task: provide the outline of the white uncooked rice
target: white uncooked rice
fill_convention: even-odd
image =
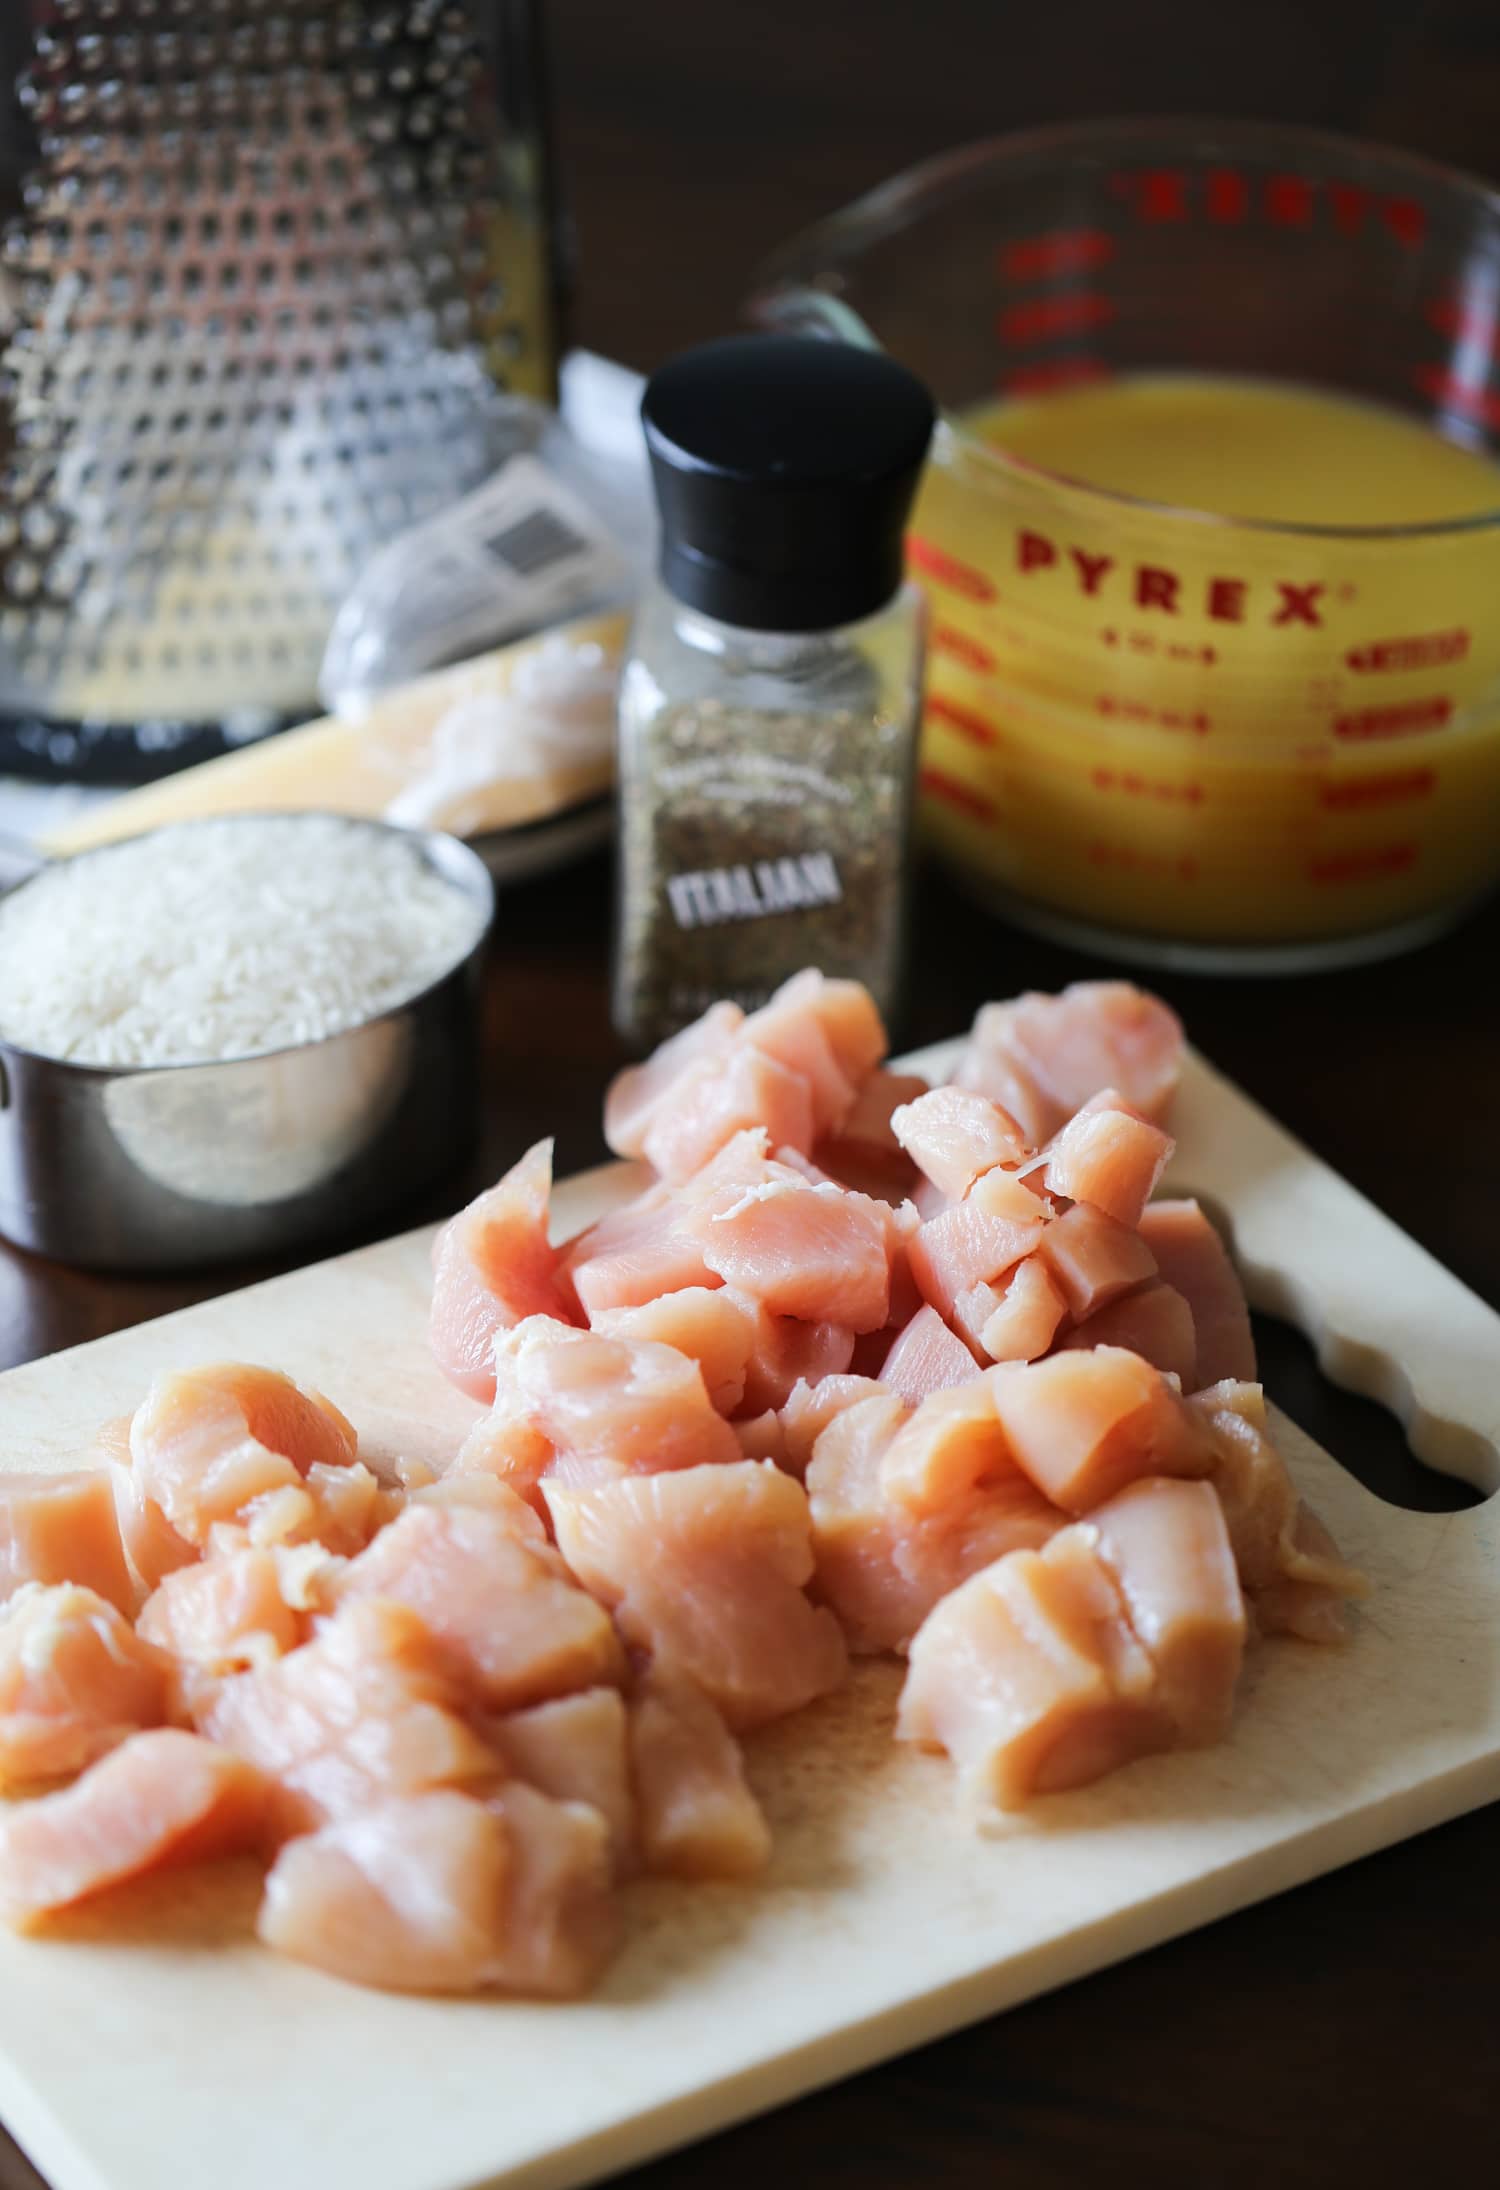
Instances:
[[[75,858],[37,876],[0,905],[0,1038],[43,1055],[96,1066],[141,1066],[220,1061],[321,1039],[370,1019],[419,993],[467,955],[484,925],[481,906],[432,866],[418,845],[391,831],[325,815],[266,814],[183,823]]]

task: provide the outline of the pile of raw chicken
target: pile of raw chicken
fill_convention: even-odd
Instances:
[[[1357,1582],[1298,1496],[1269,1436],[1242,1292],[1214,1229],[1193,1202],[1150,1200],[1173,1144],[1162,1126],[1180,1069],[1181,1029],[1163,1004],[1123,984],[1093,984],[982,1010],[950,1086],[884,1070],[885,1030],[861,987],[804,973],[751,1017],[723,1003],[610,1089],[608,1140],[655,1174],[638,1196],[563,1245],[549,1239],[550,1149],[543,1143],[450,1224],[436,1243],[431,1342],[444,1372],[488,1406],[440,1479],[380,1480],[336,1407],[270,1370],[236,1364],[161,1377],[91,1470],[0,1481],[0,1780],[10,1791],[70,1780],[12,1806],[0,1827],[0,1911],[24,1928],[157,1866],[232,1852],[269,1858],[258,1931],[266,1944],[351,1980],[406,1989],[576,1995],[594,1982],[618,1944],[622,1882],[633,1873],[742,1880],[768,1863],[769,1831],[744,1773],[738,1737],[835,1689],[853,1652],[906,1654],[897,1737],[947,1754],[977,1808],[1010,1808],[1160,1750],[1222,1737],[1251,1632],[1334,1640]]]

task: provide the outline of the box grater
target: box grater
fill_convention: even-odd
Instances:
[[[15,92],[0,144],[12,215],[5,235],[0,423],[0,768],[85,781],[141,781],[314,710],[317,666],[335,607],[362,565],[391,535],[474,486],[514,444],[512,392],[551,395],[557,354],[557,272],[538,9],[527,0],[7,0],[0,52]]]

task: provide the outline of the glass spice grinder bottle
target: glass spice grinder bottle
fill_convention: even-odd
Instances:
[[[620,685],[618,895],[614,977],[614,1022],[636,1047],[658,1042],[724,996],[751,1008],[804,965],[864,981],[889,1014],[900,982],[922,660],[922,602],[902,576],[902,536],[935,419],[923,384],[887,356],[843,343],[789,336],[749,336],[710,342],[669,362],[649,380],[641,408],[662,523],[659,577],[639,603]]]

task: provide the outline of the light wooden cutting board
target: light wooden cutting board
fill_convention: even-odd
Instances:
[[[263,1953],[248,1936],[257,1883],[249,1866],[142,1885],[108,1912],[77,1916],[54,1941],[0,1939],[0,2114],[60,2190],[467,2190],[482,2184],[569,2186],[615,2170],[1290,1886],[1500,1794],[1500,1512],[1417,1515],[1383,1505],[1285,1421],[1280,1424],[1299,1482],[1375,1586],[1350,1645],[1333,1653],[1279,1640],[1252,1652],[1233,1738],[1216,1751],[1149,1760],[982,1838],[959,1816],[947,1764],[897,1748],[888,1737],[898,1669],[868,1665],[846,1692],[755,1738],[751,1770],[776,1832],[773,1869],[758,1887],[632,1887],[628,1949],[596,1998],[574,2006],[414,2001],[362,1992]],[[1296,1317],[1317,1340],[1333,1375],[1396,1406],[1424,1459],[1491,1489],[1500,1477],[1500,1318],[1225,1082],[1193,1061],[1179,1102],[1173,1186],[1199,1191],[1229,1222],[1256,1303]],[[415,1234],[106,1339],[0,1377],[2,1464],[46,1470],[75,1463],[94,1425],[134,1404],[154,1370],[228,1356],[265,1360],[329,1391],[377,1452],[445,1456],[477,1410],[443,1385],[423,1352],[428,1240]],[[559,1194],[559,1223],[570,1230],[633,1189],[621,1168],[580,1177]]]

